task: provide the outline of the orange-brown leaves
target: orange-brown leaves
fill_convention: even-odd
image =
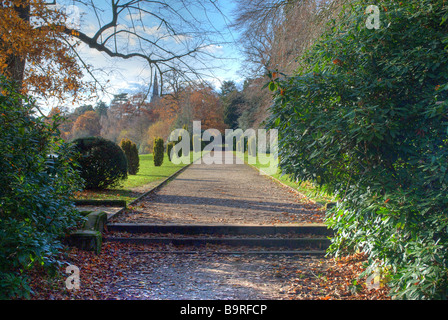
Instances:
[[[100,124],[100,120],[96,112],[94,111],[87,111],[78,117],[73,126],[73,131],[81,132],[82,133],[87,136],[99,136],[101,127]]]
[[[22,84],[23,90],[45,98],[53,97],[62,98],[68,95],[76,95],[82,84],[80,80],[82,73],[77,61],[74,51],[74,45],[70,41],[69,37],[63,33],[66,14],[52,6],[45,5],[43,1],[35,0],[13,0],[11,5],[4,4],[0,6],[0,72]]]
[[[217,94],[209,87],[205,86],[201,86],[198,88],[191,92],[189,96],[189,103],[192,108],[192,112],[194,119],[202,122],[202,129],[217,129],[223,133],[226,127],[224,123],[223,109],[222,104]]]

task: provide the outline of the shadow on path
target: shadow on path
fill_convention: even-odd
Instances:
[[[286,212],[293,214],[303,214],[305,210],[303,204],[299,203],[287,203],[264,201],[263,202],[246,200],[230,199],[226,199],[215,197],[186,196],[174,195],[157,195],[151,199],[151,204],[155,206],[166,205],[178,205],[187,206],[191,205],[195,206],[197,205],[210,207],[211,210],[214,207],[225,207],[239,209],[245,209],[274,212]]]

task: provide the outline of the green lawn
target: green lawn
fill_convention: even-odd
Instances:
[[[128,178],[119,189],[129,189],[143,186],[166,178],[173,174],[180,169],[185,166],[184,164],[176,165],[170,162],[167,155],[165,153],[163,164],[159,167],[154,167],[153,154],[147,154],[145,155],[140,155],[140,165],[139,172],[135,175],[128,175]]]
[[[293,188],[299,192],[306,196],[312,200],[323,205],[330,202],[335,201],[333,196],[329,195],[324,191],[315,186],[310,182],[307,181],[299,183],[293,181],[289,175],[282,175],[279,168],[276,173],[272,175],[272,177]],[[258,157],[257,162],[251,165],[257,168],[262,170],[269,165],[264,165],[258,162]],[[244,161],[248,164],[248,156],[246,151]]]
[[[128,175],[128,179],[122,182],[120,186],[111,189],[101,190],[87,190],[80,193],[76,198],[79,199],[114,200],[126,200],[128,203],[137,198],[142,194],[147,191],[185,166],[184,164],[176,165],[170,162],[166,153],[164,159],[162,166],[158,167],[154,167],[153,154],[147,154],[145,155],[140,155],[140,167],[137,175]]]

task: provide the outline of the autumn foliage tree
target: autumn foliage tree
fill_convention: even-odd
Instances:
[[[99,117],[95,111],[88,111],[83,114],[79,116],[76,120],[73,125],[73,129],[72,129],[75,133],[77,137],[86,136],[84,137],[91,136],[99,136],[101,131],[101,125],[100,127]]]
[[[137,93],[132,95],[124,94],[119,94],[115,96],[110,105],[100,116],[101,132],[101,136],[117,143],[118,143],[123,139],[129,139],[135,142],[138,148],[140,148],[145,140],[147,129],[157,118],[152,107],[147,100],[143,93]],[[100,111],[96,108],[97,113]]]
[[[44,98],[56,97],[62,98],[77,94],[82,86],[81,78],[83,74],[81,68],[78,63],[75,51],[76,43],[71,40],[72,36],[64,32],[66,17],[65,13],[54,6],[48,6],[43,1],[31,0],[15,0],[11,1],[0,1],[0,72],[16,82],[26,92],[32,93]]]
[[[139,59],[147,62],[149,68],[161,71],[176,70],[186,79],[200,78],[201,73],[195,69],[199,66],[204,70],[207,62],[217,57],[209,51],[210,46],[216,45],[216,29],[207,15],[211,13],[222,14],[216,1],[208,0],[148,1],[144,0],[128,1],[75,1],[80,10],[90,12],[97,17],[97,28],[89,29],[82,27],[88,24],[71,25],[63,6],[48,5],[47,1],[39,0],[13,0],[0,2],[0,71],[26,88],[46,97],[61,97],[76,94],[82,88],[79,80],[84,69],[99,83],[93,74],[88,62],[83,61],[77,46],[81,43],[112,58],[129,59]]]
[[[193,91],[190,97],[190,101],[192,105],[193,109],[193,114],[194,120],[201,120],[203,129],[211,129],[209,128],[217,129],[222,132],[225,130],[226,126],[224,122],[224,116],[222,103],[217,93],[210,87],[205,85],[201,85],[197,90]]]
[[[226,125],[224,122],[224,117],[223,106],[218,94],[209,86],[205,84],[201,84],[188,87],[182,95],[181,103],[182,103],[183,112],[189,114],[190,119],[187,123],[183,123],[182,125],[187,124],[188,127],[192,127],[191,122],[194,121],[201,121],[202,129],[217,129],[222,132],[226,129]]]

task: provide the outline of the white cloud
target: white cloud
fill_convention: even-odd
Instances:
[[[223,51],[223,46],[219,45],[216,45],[212,44],[210,45],[205,46],[201,49],[203,49],[203,51],[213,54],[220,53]]]
[[[143,20],[147,15],[147,13],[143,12],[137,12],[135,13],[128,13],[125,17],[126,20],[129,21]]]

